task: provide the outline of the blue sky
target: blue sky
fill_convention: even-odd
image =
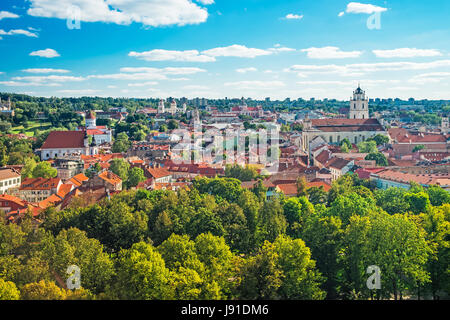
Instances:
[[[327,98],[348,99],[359,81],[370,97],[450,99],[450,25],[448,21],[450,0],[404,0],[358,2],[335,0],[105,0],[36,0],[20,1],[2,0],[0,7],[0,91],[24,93],[39,96],[76,96],[89,95],[123,97],[245,97],[278,99],[291,98]],[[74,16],[80,23],[80,28],[69,28],[68,19],[76,27]]]

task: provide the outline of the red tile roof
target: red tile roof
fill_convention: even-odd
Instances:
[[[4,180],[7,179],[20,177],[20,173],[15,170],[16,169],[10,168],[0,168],[0,180]]]
[[[61,181],[61,179],[59,178],[52,178],[48,179],[44,178],[27,178],[22,181],[21,187],[20,185],[20,190],[48,190],[56,188]]]
[[[331,185],[330,185],[325,182],[321,181],[317,181],[313,182],[308,182],[307,184],[307,188],[310,188],[315,187],[320,188],[321,186],[325,189],[323,190],[327,192],[331,189]]]
[[[17,197],[6,194],[2,194],[1,196],[0,194],[0,201],[6,201],[13,202],[20,206],[25,207],[25,202],[21,199]]]
[[[168,176],[171,176],[171,173],[167,170],[163,168],[147,168],[147,172],[151,175],[150,176],[156,179]]]
[[[89,178],[82,173],[76,175],[69,180],[72,183],[77,186],[81,186],[83,182],[89,180]]]
[[[336,157],[327,162],[326,167],[329,167],[341,170],[343,168],[348,165],[351,161],[349,160],[344,159]]]
[[[116,185],[122,182],[121,178],[117,175],[110,171],[105,171],[100,174],[99,175],[100,178],[109,183],[113,185]]]
[[[62,199],[64,199],[67,195],[68,194],[73,190],[74,186],[71,184],[62,184],[59,189],[57,195],[58,196]]]
[[[377,119],[312,119],[311,122],[313,127],[325,132],[344,132],[367,131],[384,131],[382,126]]]
[[[81,131],[51,131],[48,136],[41,149],[47,149],[68,148],[84,148],[84,144],[85,132]]]

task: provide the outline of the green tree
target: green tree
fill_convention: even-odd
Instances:
[[[173,289],[169,286],[170,280],[170,270],[166,268],[165,263],[160,253],[149,244],[142,242],[134,244],[131,248],[120,252],[117,261],[117,276],[109,294],[110,296],[122,299],[139,300],[161,300],[173,298]]]
[[[317,268],[325,278],[322,288],[327,293],[327,299],[335,299],[339,298],[339,289],[340,275],[342,267],[339,261],[339,257],[344,230],[342,228],[342,221],[337,217],[321,217],[315,216],[306,222],[301,234],[301,238],[305,241],[305,243],[311,250],[312,257],[317,263]]]
[[[28,178],[32,178],[33,176],[33,172],[37,165],[36,160],[35,162],[34,158],[26,158],[24,161],[24,166],[21,171],[22,180],[23,179]]]
[[[120,132],[117,136],[113,144],[112,148],[112,152],[116,153],[120,153],[125,152],[131,147],[131,143],[129,140],[128,135],[124,132]]]
[[[377,145],[377,143],[373,140],[368,140],[366,141],[361,142],[357,145],[360,153],[374,153],[378,152]]]
[[[136,187],[139,183],[144,181],[146,180],[143,169],[136,167],[135,167],[130,170],[129,175],[127,182],[127,186],[130,187]]]
[[[33,283],[26,284],[21,290],[21,299],[26,300],[64,300],[67,294],[65,290],[57,286],[54,282],[41,280],[41,281]]]
[[[383,145],[389,143],[389,137],[385,136],[386,135],[377,134],[377,135],[369,139],[370,140],[372,140],[376,142],[377,146]]]
[[[261,244],[264,240],[273,241],[280,235],[285,234],[288,225],[285,217],[283,212],[283,208],[279,200],[275,199],[276,200],[265,202],[259,213],[258,220],[258,230],[257,239]]]
[[[388,162],[387,159],[384,154],[383,154],[379,152],[374,152],[376,153],[371,153],[366,156],[365,159],[366,160],[375,160],[377,166],[388,166]]]
[[[389,188],[386,190],[375,190],[375,196],[377,203],[377,205],[387,212],[391,214],[402,213],[409,211],[410,205],[405,198],[406,190],[402,188]]]
[[[435,186],[430,186],[426,191],[428,194],[430,201],[433,206],[440,206],[444,204],[450,204],[450,192],[447,191],[440,187],[441,186],[433,185]]]
[[[32,174],[33,178],[39,178],[37,177],[48,178],[53,178],[57,176],[57,169],[52,167],[50,163],[46,161],[41,161],[43,162],[38,163],[34,169],[33,168]]]
[[[63,230],[54,238],[51,236],[46,238],[41,244],[42,258],[49,263],[50,268],[60,276],[64,277],[68,266],[72,265],[76,265],[81,269],[82,284],[84,288],[96,293],[103,292],[112,277],[114,273],[113,264],[108,255],[103,251],[103,247],[97,239],[89,239],[86,235],[86,233],[75,228],[71,228],[67,230]]]
[[[418,145],[414,147],[412,151],[414,153],[418,152],[424,149],[425,149],[425,145]]]
[[[113,159],[110,163],[110,170],[117,175],[123,180],[121,181],[127,181],[129,173],[130,165],[127,161],[121,158],[115,158],[117,159]]]
[[[325,293],[320,289],[320,285],[323,279],[315,267],[315,261],[311,259],[311,254],[309,249],[302,240],[298,239],[294,240],[286,236],[281,235],[272,243],[266,241],[256,256],[249,258],[242,269],[242,280],[239,287],[240,294],[245,299],[287,299],[300,300],[304,299],[309,300],[324,299]]]
[[[10,281],[4,281],[1,277],[0,279],[0,300],[19,300],[20,296],[20,291],[19,291],[14,283]]]

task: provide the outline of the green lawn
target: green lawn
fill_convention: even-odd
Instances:
[[[24,128],[23,125],[19,126],[12,127],[11,132],[11,133],[16,134],[21,133],[22,130],[25,130],[25,134],[30,137],[34,136],[34,129],[38,129],[43,131],[48,129],[51,127],[51,123],[47,122],[32,121],[28,121],[28,128]]]

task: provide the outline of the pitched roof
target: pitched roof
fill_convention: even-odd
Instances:
[[[13,202],[21,206],[25,207],[25,202],[21,199],[17,197],[6,194],[2,194],[1,196],[0,194],[0,200],[4,201]]]
[[[308,182],[307,184],[307,188],[310,188],[315,187],[320,188],[321,186],[325,189],[323,190],[327,192],[331,189],[331,185],[328,184],[328,183],[321,181],[316,181],[312,182]]]
[[[321,131],[328,132],[344,132],[367,131],[384,131],[384,129],[377,119],[312,119],[311,122],[313,127]]]
[[[296,196],[298,193],[297,185],[294,183],[290,183],[292,184],[281,184],[277,185],[277,188],[286,195],[292,195]]]
[[[349,160],[344,159],[336,157],[334,158],[332,158],[326,165],[327,167],[331,167],[339,170],[343,168],[348,165],[351,161]]]
[[[69,181],[73,184],[77,186],[81,186],[83,182],[89,180],[89,178],[85,175],[82,173],[80,173],[71,178]]]
[[[53,131],[49,133],[49,134],[41,149],[47,149],[68,148],[84,148],[84,144],[85,132],[83,131]]]
[[[171,173],[167,170],[163,168],[147,168],[147,171],[151,176],[152,177],[156,179],[168,176],[171,176]]]
[[[43,200],[38,203],[39,208],[44,209],[56,204],[62,202],[62,199],[55,194],[54,194]]]
[[[20,177],[20,174],[15,170],[11,168],[0,168],[0,180],[4,180],[7,179]]]
[[[105,171],[98,175],[98,176],[105,181],[111,184],[116,185],[122,182],[121,178],[117,175],[110,171]]]
[[[74,187],[72,184],[62,184],[59,189],[57,193],[57,197],[58,196],[62,199],[63,199],[71,192]]]
[[[27,178],[23,180],[22,181],[20,188],[20,190],[49,190],[57,187],[61,180],[60,178],[52,178],[48,179],[40,177],[41,178]]]
[[[387,169],[374,174],[372,174],[377,176],[382,179],[388,180],[395,181],[407,184],[412,181],[424,185],[430,185],[437,184],[442,186],[446,186],[450,185],[450,181],[449,174],[439,175],[423,175],[404,173]]]

